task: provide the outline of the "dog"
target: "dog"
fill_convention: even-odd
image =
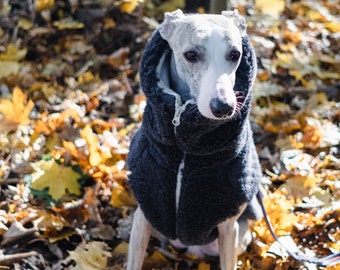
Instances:
[[[137,270],[141,269],[151,232],[154,229],[168,238],[174,246],[181,248],[188,247],[189,252],[194,252],[199,255],[219,255],[221,270],[229,270],[236,269],[238,255],[243,252],[251,241],[251,235],[248,226],[248,219],[257,219],[261,216],[256,197],[261,177],[261,171],[253,140],[248,116],[250,108],[252,87],[256,76],[256,60],[254,51],[247,35],[245,19],[236,11],[223,11],[221,15],[184,14],[179,10],[166,14],[163,22],[153,34],[144,52],[140,68],[141,86],[147,98],[147,105],[144,112],[142,124],[132,140],[127,162],[130,171],[129,180],[130,186],[139,206],[134,215],[128,254],[127,270]]]

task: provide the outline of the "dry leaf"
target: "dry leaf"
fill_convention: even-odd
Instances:
[[[339,33],[340,31],[340,22],[338,21],[335,21],[331,22],[326,22],[325,24],[325,28],[330,31],[334,33]]]
[[[54,0],[36,0],[35,3],[36,8],[38,11],[49,10],[54,6]]]
[[[129,13],[129,14],[133,12],[137,6],[138,4],[138,0],[123,0],[120,7],[121,12]]]
[[[58,28],[58,30],[75,29],[80,29],[84,28],[84,24],[80,22],[71,20],[63,20],[61,21],[57,21],[53,23],[53,27],[54,26]]]
[[[89,164],[92,166],[96,166],[100,165],[103,161],[99,150],[99,146],[100,146],[98,138],[93,132],[90,126],[88,125],[86,126],[85,126],[83,130],[80,131],[80,133],[81,137],[85,139],[88,147],[89,153]]]
[[[169,263],[169,262],[165,256],[163,254],[156,250],[157,251],[154,251],[152,255],[148,257],[146,257],[144,261],[144,265],[145,269],[160,269],[168,265]]]
[[[263,199],[264,205],[271,223],[276,234],[279,236],[290,234],[294,226],[298,221],[298,217],[294,215],[291,211],[293,208],[293,200],[288,200],[285,195],[278,192],[271,194]],[[255,224],[253,228],[256,233],[261,240],[265,243],[270,243],[274,241],[274,240],[271,234],[263,220],[258,220]]]
[[[18,124],[20,124],[24,125],[29,123],[29,115],[34,106],[34,104],[30,99],[27,103],[27,96],[17,87],[13,89],[13,95],[12,100],[0,100],[0,111],[5,117],[8,121]]]
[[[71,269],[73,270],[102,270],[106,268],[108,258],[111,257],[111,253],[107,251],[108,247],[106,243],[102,242],[94,242],[96,241],[88,243],[86,247],[80,247],[82,246],[77,247],[75,251],[69,251],[70,257],[76,262],[76,266]]]
[[[80,185],[77,180],[82,176],[80,174],[74,171],[71,167],[67,167],[59,164],[54,160],[44,161],[37,162],[32,164],[32,166],[37,172],[33,174],[33,182],[31,186],[32,189],[41,190],[48,188],[48,192],[52,197],[53,199],[58,200],[66,194],[66,190],[72,194],[80,195]]]
[[[112,191],[111,198],[111,205],[115,207],[119,207],[128,206],[132,207],[136,205],[135,199],[133,197],[125,188],[121,185],[116,184],[113,189]]]
[[[276,18],[278,18],[280,14],[284,9],[285,5],[285,1],[283,0],[273,0],[269,1],[263,0],[257,0],[255,3],[256,8],[265,14],[271,15],[275,17]]]
[[[13,61],[17,62],[23,60],[26,56],[27,52],[27,48],[21,49],[17,46],[13,44],[9,44],[5,53],[1,53],[0,56],[0,60],[5,61]]]
[[[2,61],[1,59],[0,64],[0,78],[4,78],[9,76],[9,75],[18,73],[20,69],[20,65],[18,62],[10,61]]]
[[[198,266],[198,270],[210,270],[211,269],[210,264],[206,263],[202,261],[203,262],[200,262]]]
[[[310,174],[305,176],[299,175],[292,176],[290,177],[286,180],[287,184],[285,185],[284,186],[292,196],[296,199],[310,196],[311,192],[317,183],[318,181],[317,177],[314,175]]]

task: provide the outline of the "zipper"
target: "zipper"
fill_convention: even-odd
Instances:
[[[197,103],[192,99],[188,100],[183,104],[181,98],[179,94],[168,88],[164,88],[163,91],[163,92],[174,96],[175,98],[175,112],[174,116],[172,120],[172,124],[176,127],[180,125],[180,119],[181,115],[185,110],[187,105],[189,104],[193,104]]]

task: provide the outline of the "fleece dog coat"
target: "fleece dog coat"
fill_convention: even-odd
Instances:
[[[235,91],[241,91],[244,97],[242,108],[238,111],[237,116],[229,120],[211,120],[201,115],[195,103],[187,102],[191,97],[184,93],[174,94],[174,90],[170,90],[170,61],[171,49],[157,29],[153,34],[145,50],[141,63],[140,72],[141,86],[147,98],[147,105],[144,112],[142,124],[132,140],[128,157],[128,166],[131,173],[129,177],[129,183],[134,195],[146,218],[157,231],[171,239],[179,239],[184,245],[202,245],[210,243],[218,237],[217,224],[237,214],[242,204],[248,203],[247,209],[240,218],[255,219],[259,217],[258,205],[255,196],[258,191],[261,172],[248,117],[250,108],[252,87],[256,74],[256,60],[254,51],[247,36],[242,38],[243,55],[236,73]],[[177,177],[180,172],[182,176],[178,203],[176,204]],[[179,111],[180,103],[185,104]],[[175,119],[180,122],[172,124]]]

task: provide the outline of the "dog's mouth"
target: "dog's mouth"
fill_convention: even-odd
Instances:
[[[210,101],[209,106],[210,112],[211,110],[211,115],[207,116],[205,116],[201,111],[200,113],[204,116],[210,119],[219,121],[224,120],[228,120],[232,119],[238,115],[240,111],[243,106],[245,98],[242,91],[234,91],[235,97],[235,101],[227,102],[229,101],[223,101],[218,98],[214,98]]]

